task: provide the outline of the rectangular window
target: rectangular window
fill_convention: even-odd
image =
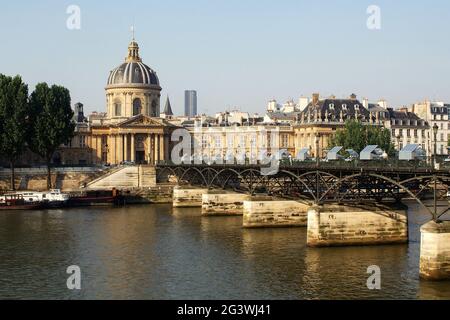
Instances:
[[[281,137],[281,142],[282,146],[280,147],[284,148],[288,148],[289,146],[289,138],[288,134],[283,134]]]
[[[246,136],[242,135],[240,137],[240,146],[241,148],[245,148],[246,146]]]
[[[121,104],[117,103],[113,106],[115,106],[115,116],[121,116]]]
[[[223,147],[221,145],[221,137],[220,135],[216,135],[215,138],[215,148],[219,148]]]
[[[208,137],[204,135],[202,137],[202,148],[204,149],[208,148]]]
[[[81,148],[85,148],[86,146],[86,136],[79,136],[79,147]]]
[[[232,134],[227,134],[227,143],[228,149],[233,149],[234,145],[234,141],[233,136]]]

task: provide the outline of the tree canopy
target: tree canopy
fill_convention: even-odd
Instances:
[[[10,77],[0,74],[0,152],[4,158],[9,161],[11,170],[11,189],[15,190],[15,180],[14,167],[17,160],[22,154],[26,146],[27,131],[29,127],[29,121],[28,86],[22,80],[20,76]]]
[[[49,189],[51,186],[50,165],[54,154],[61,144],[68,143],[74,134],[75,124],[73,121],[73,111],[71,108],[71,100],[69,90],[61,86],[54,85],[50,87],[45,83],[39,83],[36,87],[30,98],[30,115],[32,122],[31,130],[28,142],[31,150],[45,159],[47,164],[48,172],[47,184]]]
[[[395,152],[395,148],[391,140],[391,135],[389,129],[371,125],[365,125],[359,122],[353,120],[347,122],[344,128],[336,132],[335,136],[331,138],[330,145],[332,147],[337,146],[341,146],[345,149],[352,149],[359,153],[368,145],[377,145],[389,155],[391,155]]]

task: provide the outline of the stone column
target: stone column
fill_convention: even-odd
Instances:
[[[129,139],[128,138],[128,134],[125,134],[124,137],[124,161],[129,161],[128,151],[129,147],[128,149],[129,142],[128,144]]]
[[[108,162],[112,163],[110,164],[115,164],[116,149],[115,148],[115,135],[111,134],[109,137],[109,146],[110,150],[109,155],[109,160]]]
[[[164,161],[165,159],[165,150],[164,139],[164,135],[159,135],[159,141],[160,147],[159,146],[160,153],[159,161],[160,159],[160,161]]]
[[[92,160],[92,164],[97,164],[97,136],[92,136],[91,139],[91,146]]]
[[[101,135],[97,136],[96,146],[97,154],[97,163],[101,164],[102,163],[103,153],[102,155],[103,149],[103,140]]]
[[[421,238],[420,261],[420,275],[422,279],[435,281],[440,280],[450,280],[450,221],[439,223],[432,221],[421,227]]]
[[[119,160],[119,151],[120,153],[119,146],[119,141],[117,133],[114,137],[115,149],[115,164],[118,164]]]
[[[170,142],[169,137],[165,136],[164,137],[164,156],[165,160],[170,160],[170,150],[169,145],[170,147]]]
[[[152,134],[151,137],[151,160],[150,165],[154,165],[155,161],[156,157],[155,159],[156,151],[155,138],[155,134]]]
[[[135,138],[134,134],[131,134],[131,151],[130,149],[131,156],[130,158],[133,163],[135,160],[135,153],[136,155],[135,146]]]
[[[160,161],[160,147],[159,138],[160,138],[159,134],[155,134],[155,161],[154,165],[155,164],[159,161]]]
[[[124,149],[123,144],[124,146],[124,136],[125,135],[121,134],[119,136],[119,162],[123,162],[124,160]]]
[[[147,140],[146,138],[147,142],[146,143],[147,147],[146,152],[146,156],[145,154],[148,164],[151,164],[151,134],[147,134]]]

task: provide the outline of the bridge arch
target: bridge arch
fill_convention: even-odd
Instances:
[[[208,184],[207,180],[203,174],[201,170],[195,167],[189,167],[188,169],[184,171],[184,172],[179,178],[178,183],[182,183],[180,182],[184,181],[185,176],[191,171],[194,171],[198,173],[202,179],[204,183],[205,186],[208,186]]]
[[[344,182],[360,177],[368,177],[366,176],[377,178],[383,180],[392,184],[398,187],[407,193],[417,202],[424,208],[426,209],[431,216],[435,219],[439,219],[442,215],[437,216],[418,198],[406,187],[400,183],[394,180],[384,176],[376,174],[370,173],[360,173],[358,174],[352,175],[338,180],[335,184],[326,191],[318,201],[318,203],[321,203],[329,193],[337,187],[338,187]]]

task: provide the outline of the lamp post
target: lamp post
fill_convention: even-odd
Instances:
[[[320,163],[319,151],[320,147],[320,133],[316,133],[315,141],[316,143],[316,166],[319,167]]]
[[[433,164],[434,168],[436,168],[437,162],[437,136],[439,128],[436,123],[433,127],[434,143],[434,149],[433,160]]]
[[[400,143],[401,137],[402,136],[398,135],[396,137],[397,142],[397,146],[399,153],[401,150]]]

